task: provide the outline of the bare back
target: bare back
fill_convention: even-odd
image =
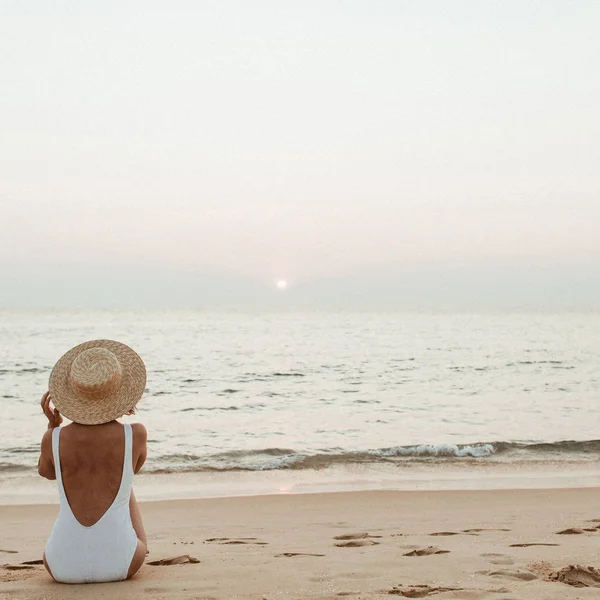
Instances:
[[[123,425],[115,421],[93,426],[74,424],[63,427],[60,439],[60,456],[63,484],[68,501],[74,516],[83,526],[90,527],[100,520],[112,504],[118,493],[122,477],[125,446],[125,437]],[[134,432],[133,455],[133,467],[135,472],[140,452],[136,445]]]

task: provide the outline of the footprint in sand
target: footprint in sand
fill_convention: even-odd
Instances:
[[[524,581],[530,581],[538,579],[538,576],[530,572],[523,571],[503,570],[499,570],[495,571],[480,571],[476,573],[478,574],[485,575],[496,578],[515,580]]]
[[[379,545],[380,542],[376,542],[373,538],[379,539],[383,536],[377,536],[371,535],[367,532],[359,532],[357,533],[352,533],[335,536],[334,539],[340,541],[334,545],[340,547],[361,547]]]
[[[0,566],[2,567],[0,568],[11,571],[24,570],[32,570],[36,567],[22,564],[20,565],[15,565],[5,564]]]
[[[235,540],[229,540],[231,541],[221,542],[222,544],[235,545],[268,545],[268,543],[266,542],[253,541]]]
[[[403,556],[428,556],[449,553],[451,551],[443,550],[435,546],[427,546],[429,547],[418,548],[407,553],[403,554]]]
[[[520,548],[524,548],[536,546],[549,547],[558,547],[559,545],[560,544],[548,543],[519,543],[517,544],[512,544],[508,547]]]
[[[380,543],[370,539],[360,539],[358,540],[353,540],[344,542],[336,543],[335,546],[340,548],[357,547],[362,547],[378,545]]]
[[[489,531],[509,532],[512,530],[505,528],[474,528],[470,529],[466,529],[461,531],[464,533],[469,533],[474,534]]]
[[[323,557],[327,555],[323,554],[303,553],[297,552],[284,552],[286,553],[281,553],[274,556],[277,557],[296,557],[300,556],[317,557]]]
[[[429,536],[445,536],[466,535],[473,535],[473,536],[477,535],[481,532],[488,531],[511,531],[507,529],[469,529],[467,530],[463,530],[460,532],[455,532],[449,531],[430,533]]]
[[[415,585],[407,587],[399,586],[395,586],[391,589],[383,592],[392,595],[396,595],[408,598],[423,598],[431,595],[453,591],[464,591],[464,588],[450,587],[434,587],[427,585]]]
[[[564,583],[576,587],[600,587],[600,570],[591,567],[578,565],[571,565],[553,573],[549,577],[550,580]]]
[[[244,545],[248,544],[257,545],[268,545],[268,542],[263,542],[257,541],[257,538],[237,538],[233,539],[229,538],[210,538],[204,541],[211,543],[215,542],[220,544],[239,545]]]
[[[146,564],[153,566],[167,566],[183,564],[196,564],[200,563],[200,560],[196,558],[189,555],[181,555],[175,557],[167,558],[155,561],[149,562]]]
[[[371,535],[367,532],[360,532],[356,533],[352,533],[340,535],[333,538],[336,540],[353,540],[369,538],[381,538],[382,536],[375,535]]]
[[[498,565],[509,566],[514,564],[513,559],[506,555],[494,553],[485,553],[480,555],[487,559],[491,564]]]
[[[555,531],[556,535],[580,535],[585,533],[586,531],[591,532],[595,532],[597,528],[590,528],[586,529],[578,528],[569,528],[567,529],[556,532]]]

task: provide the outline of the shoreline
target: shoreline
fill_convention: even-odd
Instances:
[[[398,491],[345,492],[149,502],[140,503],[149,542],[149,562],[189,555],[200,562],[155,566],[146,564],[133,580],[114,584],[60,585],[53,583],[41,566],[12,570],[0,566],[0,598],[60,600],[74,600],[83,594],[91,600],[113,597],[128,599],[185,600],[192,598],[219,600],[264,598],[274,600],[286,598],[330,600],[348,595],[361,600],[377,600],[384,594],[411,597],[474,600],[505,600],[516,597],[531,600],[585,600],[598,597],[598,589],[574,587],[551,577],[584,578],[582,572],[562,571],[570,565],[600,566],[597,550],[600,540],[599,487],[550,490]],[[39,559],[57,511],[56,505],[0,506],[0,530],[2,534],[0,562],[9,566]]]
[[[548,462],[533,465],[528,463],[513,463],[486,465],[475,463],[464,463],[449,465],[413,465],[401,468],[391,465],[359,465],[352,467],[334,467],[318,470],[278,470],[258,471],[143,473],[136,476],[134,483],[136,495],[141,502],[170,501],[197,499],[299,495],[322,493],[353,492],[461,491],[559,489],[581,489],[600,488],[600,470],[595,462],[575,463]],[[26,475],[9,475],[0,479],[0,506],[58,504],[58,495],[55,482],[46,480],[34,473]]]

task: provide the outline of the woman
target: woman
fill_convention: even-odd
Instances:
[[[61,508],[44,553],[44,563],[52,578],[61,583],[83,583],[117,581],[130,578],[141,568],[146,555],[146,537],[139,510],[132,488],[133,475],[139,471],[146,458],[146,428],[140,424],[121,424],[116,419],[127,414],[132,414],[145,389],[146,373],[143,361],[132,349],[120,343],[107,340],[95,340],[80,345],[67,352],[56,364],[50,376],[49,391],[42,398],[42,408],[49,421],[48,430],[43,436],[38,471],[43,477],[57,481]],[[71,420],[71,424],[61,427],[62,415]]]

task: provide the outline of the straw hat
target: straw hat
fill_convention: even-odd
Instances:
[[[137,353],[124,344],[109,340],[92,340],[74,347],[61,357],[54,367],[50,376],[49,389],[52,400],[57,409],[67,418],[80,424],[91,425],[106,423],[120,417],[133,408],[142,397],[146,383],[146,371],[144,363]]]

